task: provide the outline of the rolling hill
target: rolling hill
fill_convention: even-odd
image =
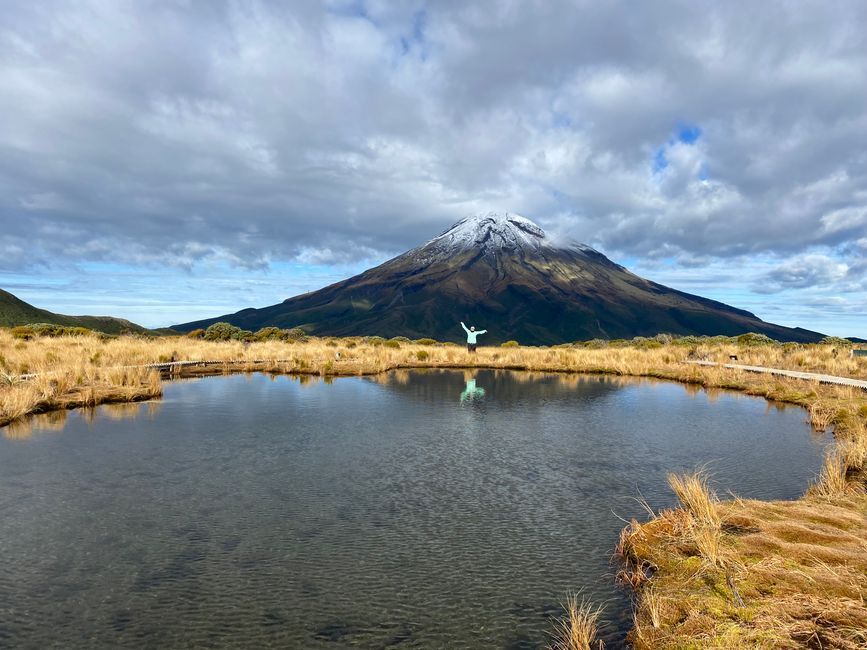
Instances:
[[[131,332],[146,332],[146,328],[124,319],[105,316],[71,316],[59,314],[35,307],[27,303],[8,292],[0,289],[0,326],[11,327],[21,325],[40,323],[47,323],[73,327],[82,327],[110,334],[118,334],[126,331]]]

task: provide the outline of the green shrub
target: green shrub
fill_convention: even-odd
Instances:
[[[19,339],[28,340],[37,335],[31,326],[26,326],[21,326],[13,327],[11,331],[14,338]]]
[[[281,340],[285,339],[284,331],[276,327],[265,327],[260,329],[253,335],[254,339],[258,341]]]
[[[422,338],[416,340],[415,343],[419,345],[435,345],[438,343],[435,339],[429,338]]]
[[[201,328],[197,328],[187,333],[186,336],[187,338],[196,339],[200,339],[204,338],[205,333],[205,329]]]
[[[376,336],[368,336],[364,338],[364,343],[373,346],[377,346],[382,345],[385,341],[384,337]]]
[[[298,327],[293,327],[293,328],[282,330],[284,340],[290,340],[298,342],[305,342],[309,340],[309,338],[306,333],[302,328]]]
[[[502,343],[500,347],[507,348],[515,348],[520,347],[520,343],[515,340],[510,340],[503,343]]]
[[[401,346],[399,341],[391,339],[392,340],[387,340],[382,343],[383,346],[390,348],[396,349],[400,349]]]
[[[95,334],[95,332],[87,328],[74,326],[64,326],[55,324],[41,323],[36,323],[12,328],[12,333],[15,338],[27,340],[35,336],[50,337],[73,336],[82,336]]]
[[[736,340],[739,345],[746,346],[778,345],[778,342],[763,334],[750,332],[738,336]]]
[[[254,340],[254,336],[252,332],[240,328],[225,322],[219,322],[207,327],[203,339],[211,341],[221,341],[236,340],[249,341]]]
[[[837,347],[848,348],[846,349],[853,347],[853,342],[845,338],[834,336],[827,336],[822,339],[819,342],[820,345],[829,345]]]
[[[392,341],[396,341],[400,343],[411,343],[411,341],[408,337],[404,336],[396,336],[389,339]]]
[[[420,350],[416,352],[416,356],[419,362],[420,361],[424,361],[428,360],[430,356],[428,352],[424,350]]]
[[[609,343],[608,340],[596,338],[597,339],[592,339],[583,343],[584,347],[591,349],[598,349],[607,348]]]

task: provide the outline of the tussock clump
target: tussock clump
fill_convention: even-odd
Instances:
[[[557,621],[553,635],[552,650],[589,650],[596,649],[601,650],[605,647],[602,641],[596,639],[598,632],[599,622],[603,609],[595,606],[583,597],[579,600],[577,594],[569,594],[564,605],[565,613],[563,617]]]
[[[705,470],[701,469],[682,475],[668,474],[668,482],[680,502],[700,525],[720,529],[721,523],[717,508],[719,501],[716,495],[708,486],[708,476]]]
[[[845,442],[841,448],[834,450],[826,455],[818,477],[808,490],[808,495],[831,498],[864,491],[862,482],[849,480],[852,469],[847,462],[852,461],[863,463],[863,451],[857,447],[851,447],[847,451]]]

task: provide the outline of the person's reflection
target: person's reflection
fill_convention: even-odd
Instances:
[[[479,400],[485,396],[485,389],[476,386],[476,378],[470,378],[466,380],[466,389],[461,393],[460,400],[461,404],[468,402]]]

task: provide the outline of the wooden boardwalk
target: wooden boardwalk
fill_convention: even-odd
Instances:
[[[147,364],[101,367],[100,370],[137,369],[154,369],[173,375],[185,367],[233,366],[291,363],[292,359],[255,359],[251,360],[241,359],[230,359],[228,360],[206,360],[184,361],[158,362]],[[23,381],[35,379],[39,375],[35,372],[12,377]],[[52,371],[44,374],[49,376],[62,371]]]
[[[849,386],[867,390],[867,380],[862,380],[823,374],[796,371],[739,364],[722,364],[710,361],[692,360],[688,360],[686,363],[705,366],[717,366],[729,369],[741,370],[749,372],[769,374],[783,376],[812,381],[816,381],[823,384],[829,384]]]
[[[816,373],[812,373],[731,363],[723,364],[715,362],[699,360],[688,360],[684,363],[705,366],[717,366],[729,369],[783,376],[827,384],[850,386],[867,390],[867,380],[856,379]],[[257,359],[251,360],[235,359],[233,360],[207,360],[163,362],[134,366],[121,366],[117,368],[143,368],[156,369],[171,376],[186,367],[197,366],[201,367],[212,366],[220,366],[272,364],[289,363],[290,359]],[[30,380],[35,378],[37,374],[18,375],[17,380]]]

